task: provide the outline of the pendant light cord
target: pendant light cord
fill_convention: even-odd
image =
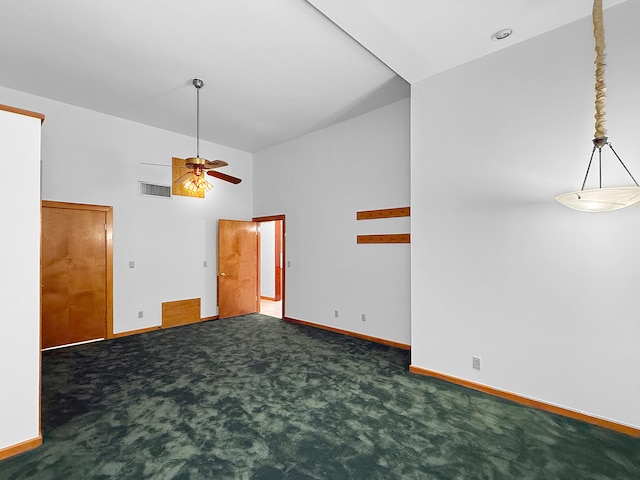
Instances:
[[[595,50],[596,54],[595,65],[595,107],[596,111],[595,116],[595,130],[594,139],[606,138],[605,102],[606,98],[605,71],[605,38],[603,20],[603,15],[602,0],[594,0],[593,9],[593,32],[595,40]]]

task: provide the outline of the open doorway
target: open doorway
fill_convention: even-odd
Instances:
[[[285,253],[285,222],[284,215],[254,218],[253,222],[258,222],[260,234],[260,313],[278,318],[284,318],[284,297],[285,277],[284,273]]]

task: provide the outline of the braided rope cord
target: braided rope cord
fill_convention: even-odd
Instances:
[[[595,132],[594,137],[595,139],[606,137],[605,103],[606,97],[605,72],[605,38],[603,20],[603,15],[602,0],[594,0],[593,11],[593,31],[595,42],[596,59],[595,60],[595,107],[596,111],[595,116]]]

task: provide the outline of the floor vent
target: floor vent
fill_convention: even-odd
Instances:
[[[139,182],[139,195],[168,198],[172,197],[171,196],[171,186],[152,184],[140,181]]]

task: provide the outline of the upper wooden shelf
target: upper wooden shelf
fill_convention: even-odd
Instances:
[[[45,118],[44,114],[42,114],[14,107],[2,104],[0,104],[0,110],[6,111],[27,116],[41,119],[41,123],[44,122]]]
[[[399,217],[403,217],[410,216],[410,207],[402,207],[398,208],[394,208],[362,211],[358,211],[356,215],[357,220],[380,219],[385,218]]]

